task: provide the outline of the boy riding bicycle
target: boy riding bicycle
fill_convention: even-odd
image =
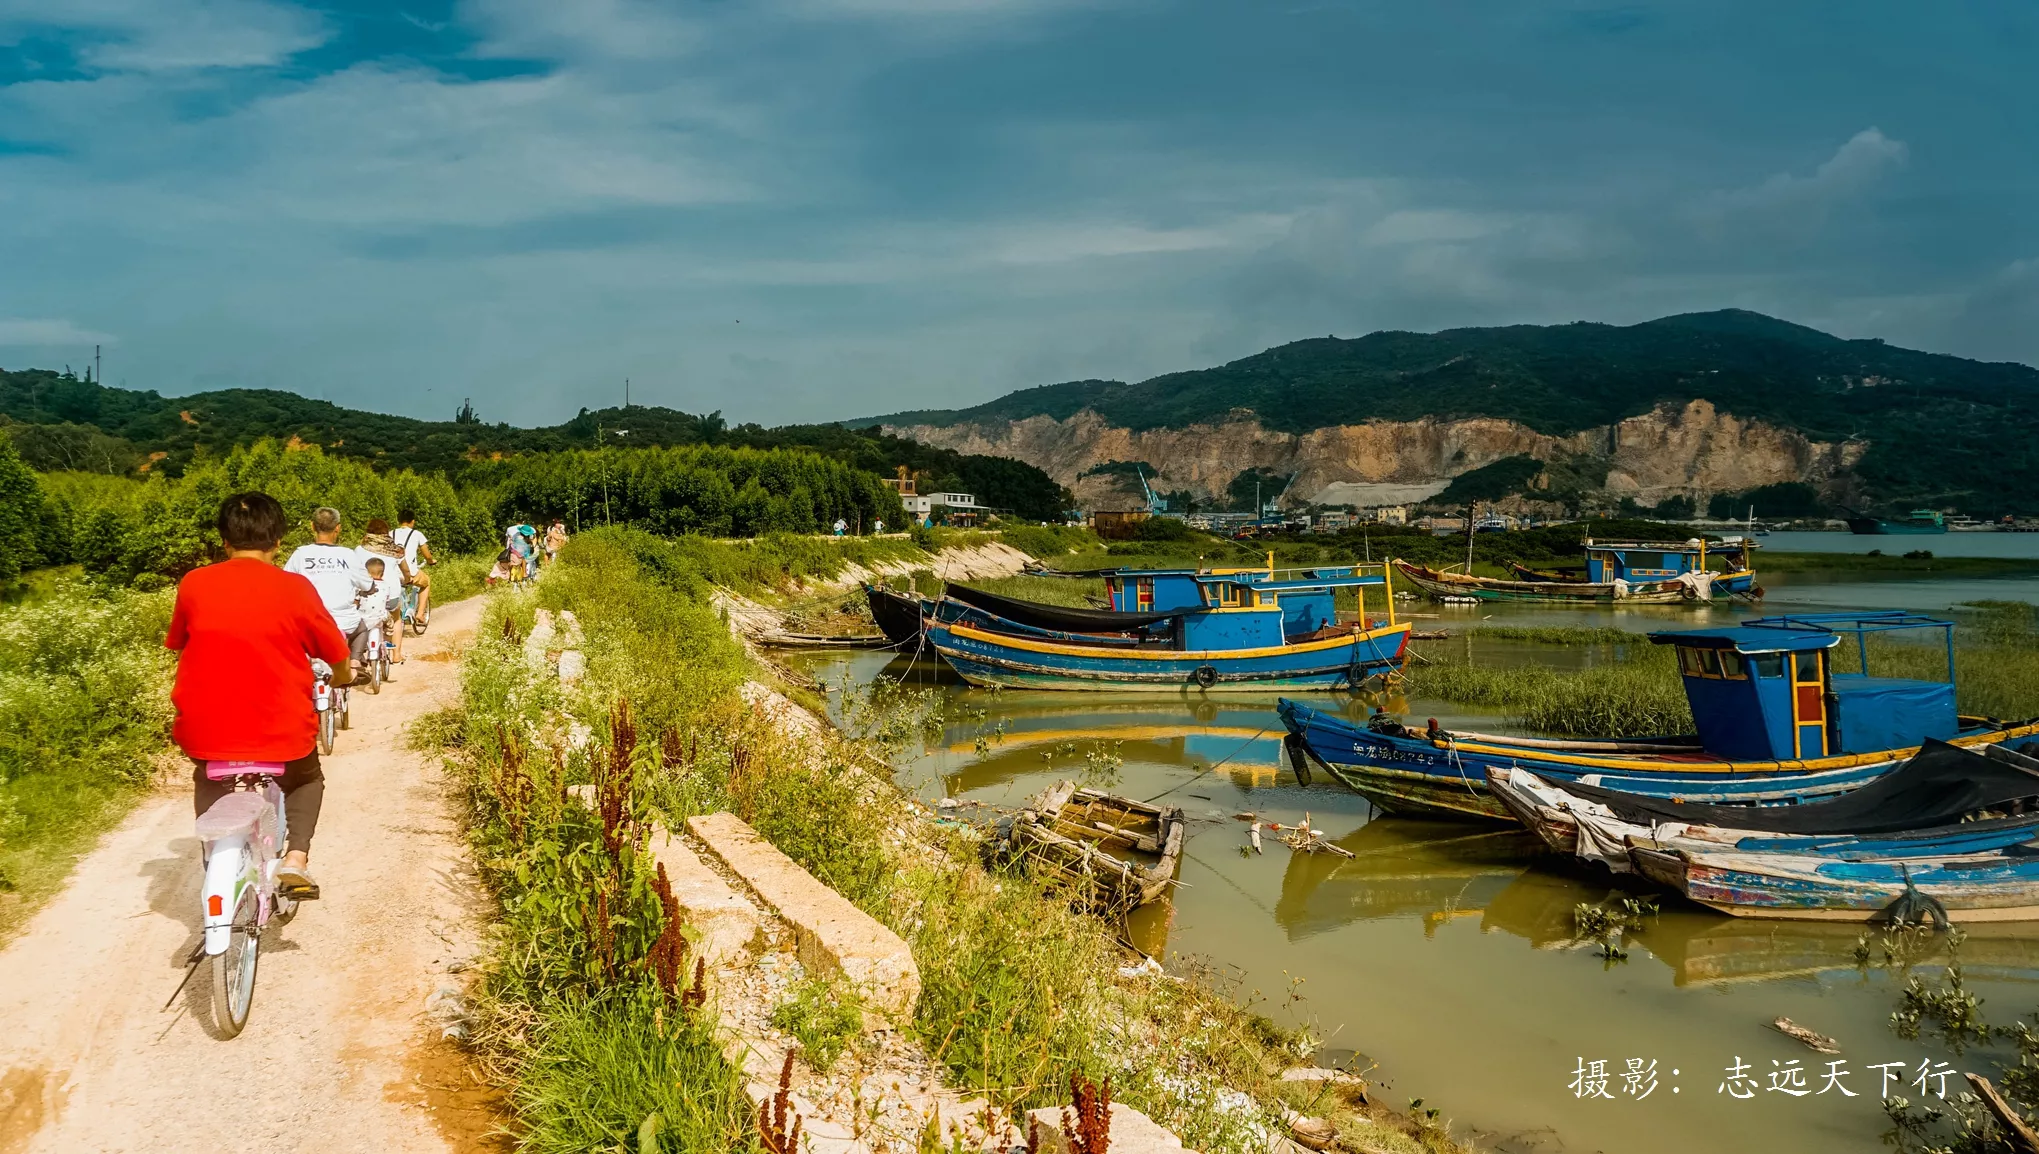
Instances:
[[[208,761],[277,762],[286,766],[278,784],[284,793],[289,845],[276,874],[281,888],[308,895],[317,889],[308,869],[308,854],[322,802],[324,781],[316,746],[312,659],[331,665],[336,686],[352,681],[348,645],[309,579],[274,565],[286,525],[282,507],[265,493],[249,492],[227,498],[216,520],[227,559],[192,571],[181,580],[165,644],[181,654],[171,697],[177,711],[172,737],[194,762],[194,812],[201,816],[234,786],[231,781],[212,781],[205,772]]]

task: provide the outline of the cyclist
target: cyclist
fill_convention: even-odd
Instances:
[[[380,518],[369,520],[361,545],[355,550],[357,560],[376,585],[376,590],[363,598],[363,612],[371,629],[381,627],[389,615],[375,607],[381,605],[386,593],[394,593],[400,607],[402,578],[408,573],[403,551],[394,541],[388,522]],[[402,664],[403,631],[399,620],[391,656],[391,664]]]
[[[428,613],[431,583],[424,567],[434,563],[428,539],[415,525],[416,514],[405,508],[398,513],[399,526],[391,535],[393,542],[402,550],[404,562],[403,581],[418,588],[418,600],[415,612],[421,617]]]
[[[342,525],[340,512],[329,507],[320,507],[313,515],[314,542],[297,548],[284,565],[284,570],[304,575],[317,590],[336,626],[347,639],[352,661],[348,681],[352,680],[364,660],[367,643],[367,626],[356,600],[371,589],[373,584],[361,567],[355,552],[337,545]]]
[[[536,529],[527,523],[515,523],[506,528],[505,541],[506,547],[511,554],[516,571],[515,580],[532,580],[536,573]]]
[[[199,817],[232,788],[231,781],[212,781],[204,771],[208,761],[280,762],[286,767],[278,783],[284,794],[289,842],[277,872],[278,885],[295,896],[312,896],[317,888],[308,870],[308,855],[321,807],[325,783],[317,750],[311,659],[323,660],[333,667],[335,684],[345,685],[347,645],[317,591],[306,579],[274,566],[286,524],[282,507],[265,493],[249,492],[228,497],[216,518],[227,559],[192,571],[182,579],[164,644],[180,654],[172,695],[177,714],[172,737],[194,762],[194,806]]]

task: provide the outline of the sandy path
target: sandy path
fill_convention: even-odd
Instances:
[[[325,763],[328,787],[312,861],[325,895],[264,941],[252,1018],[239,1039],[216,1041],[205,1021],[209,974],[202,968],[169,1011],[161,1011],[198,936],[200,870],[187,789],[150,798],[80,863],[66,891],[38,913],[0,959],[0,1151],[213,1151],[241,1146],[280,1151],[444,1151],[478,1149],[493,1120],[489,1103],[426,1005],[437,990],[460,982],[482,915],[437,762],[403,748],[401,726],[418,713],[452,703],[458,690],[456,652],[472,634],[480,599],[440,609],[429,634],[412,645],[395,681],[378,696],[353,693],[352,722]]]

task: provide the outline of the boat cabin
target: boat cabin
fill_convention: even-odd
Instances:
[[[1284,645],[1337,624],[1336,591],[1342,588],[1360,589],[1362,615],[1366,588],[1388,589],[1385,573],[1361,576],[1353,567],[1295,571],[1296,575],[1265,570],[1225,574],[1202,574],[1195,579],[1203,612],[1187,613],[1183,619],[1183,649],[1190,650],[1251,648]],[[1392,599],[1382,598],[1392,618]]]
[[[1633,583],[1670,580],[1684,573],[1708,569],[1711,559],[1723,559],[1730,573],[1750,569],[1749,553],[1754,544],[1737,536],[1717,542],[1696,538],[1681,543],[1647,542],[1597,542],[1590,538],[1584,542],[1588,583],[1605,583],[1620,579]]]
[[[1209,577],[1220,577],[1243,582],[1263,582],[1272,580],[1275,571],[1270,568],[1185,569],[1121,570],[1106,575],[1105,582],[1112,609],[1122,612],[1164,612],[1202,607],[1206,603],[1199,587],[1199,579]],[[1346,572],[1351,570],[1327,571],[1327,573]]]
[[[1734,761],[1797,760],[1919,746],[1925,738],[1952,739],[1959,730],[1953,683],[1952,622],[1900,612],[1817,614],[1751,619],[1738,626],[1649,634],[1652,643],[1675,645],[1681,674],[1702,746],[1710,754]],[[1926,628],[1943,629],[1949,677],[1943,682],[1869,676],[1866,642],[1869,633]],[[1860,669],[1847,672],[1833,667],[1844,634],[1855,634]]]

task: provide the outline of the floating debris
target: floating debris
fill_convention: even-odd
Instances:
[[[1778,1017],[1771,1024],[1774,1029],[1804,1044],[1815,1051],[1824,1054],[1837,1054],[1841,1052],[1838,1043],[1833,1039],[1795,1023],[1787,1017]]]

